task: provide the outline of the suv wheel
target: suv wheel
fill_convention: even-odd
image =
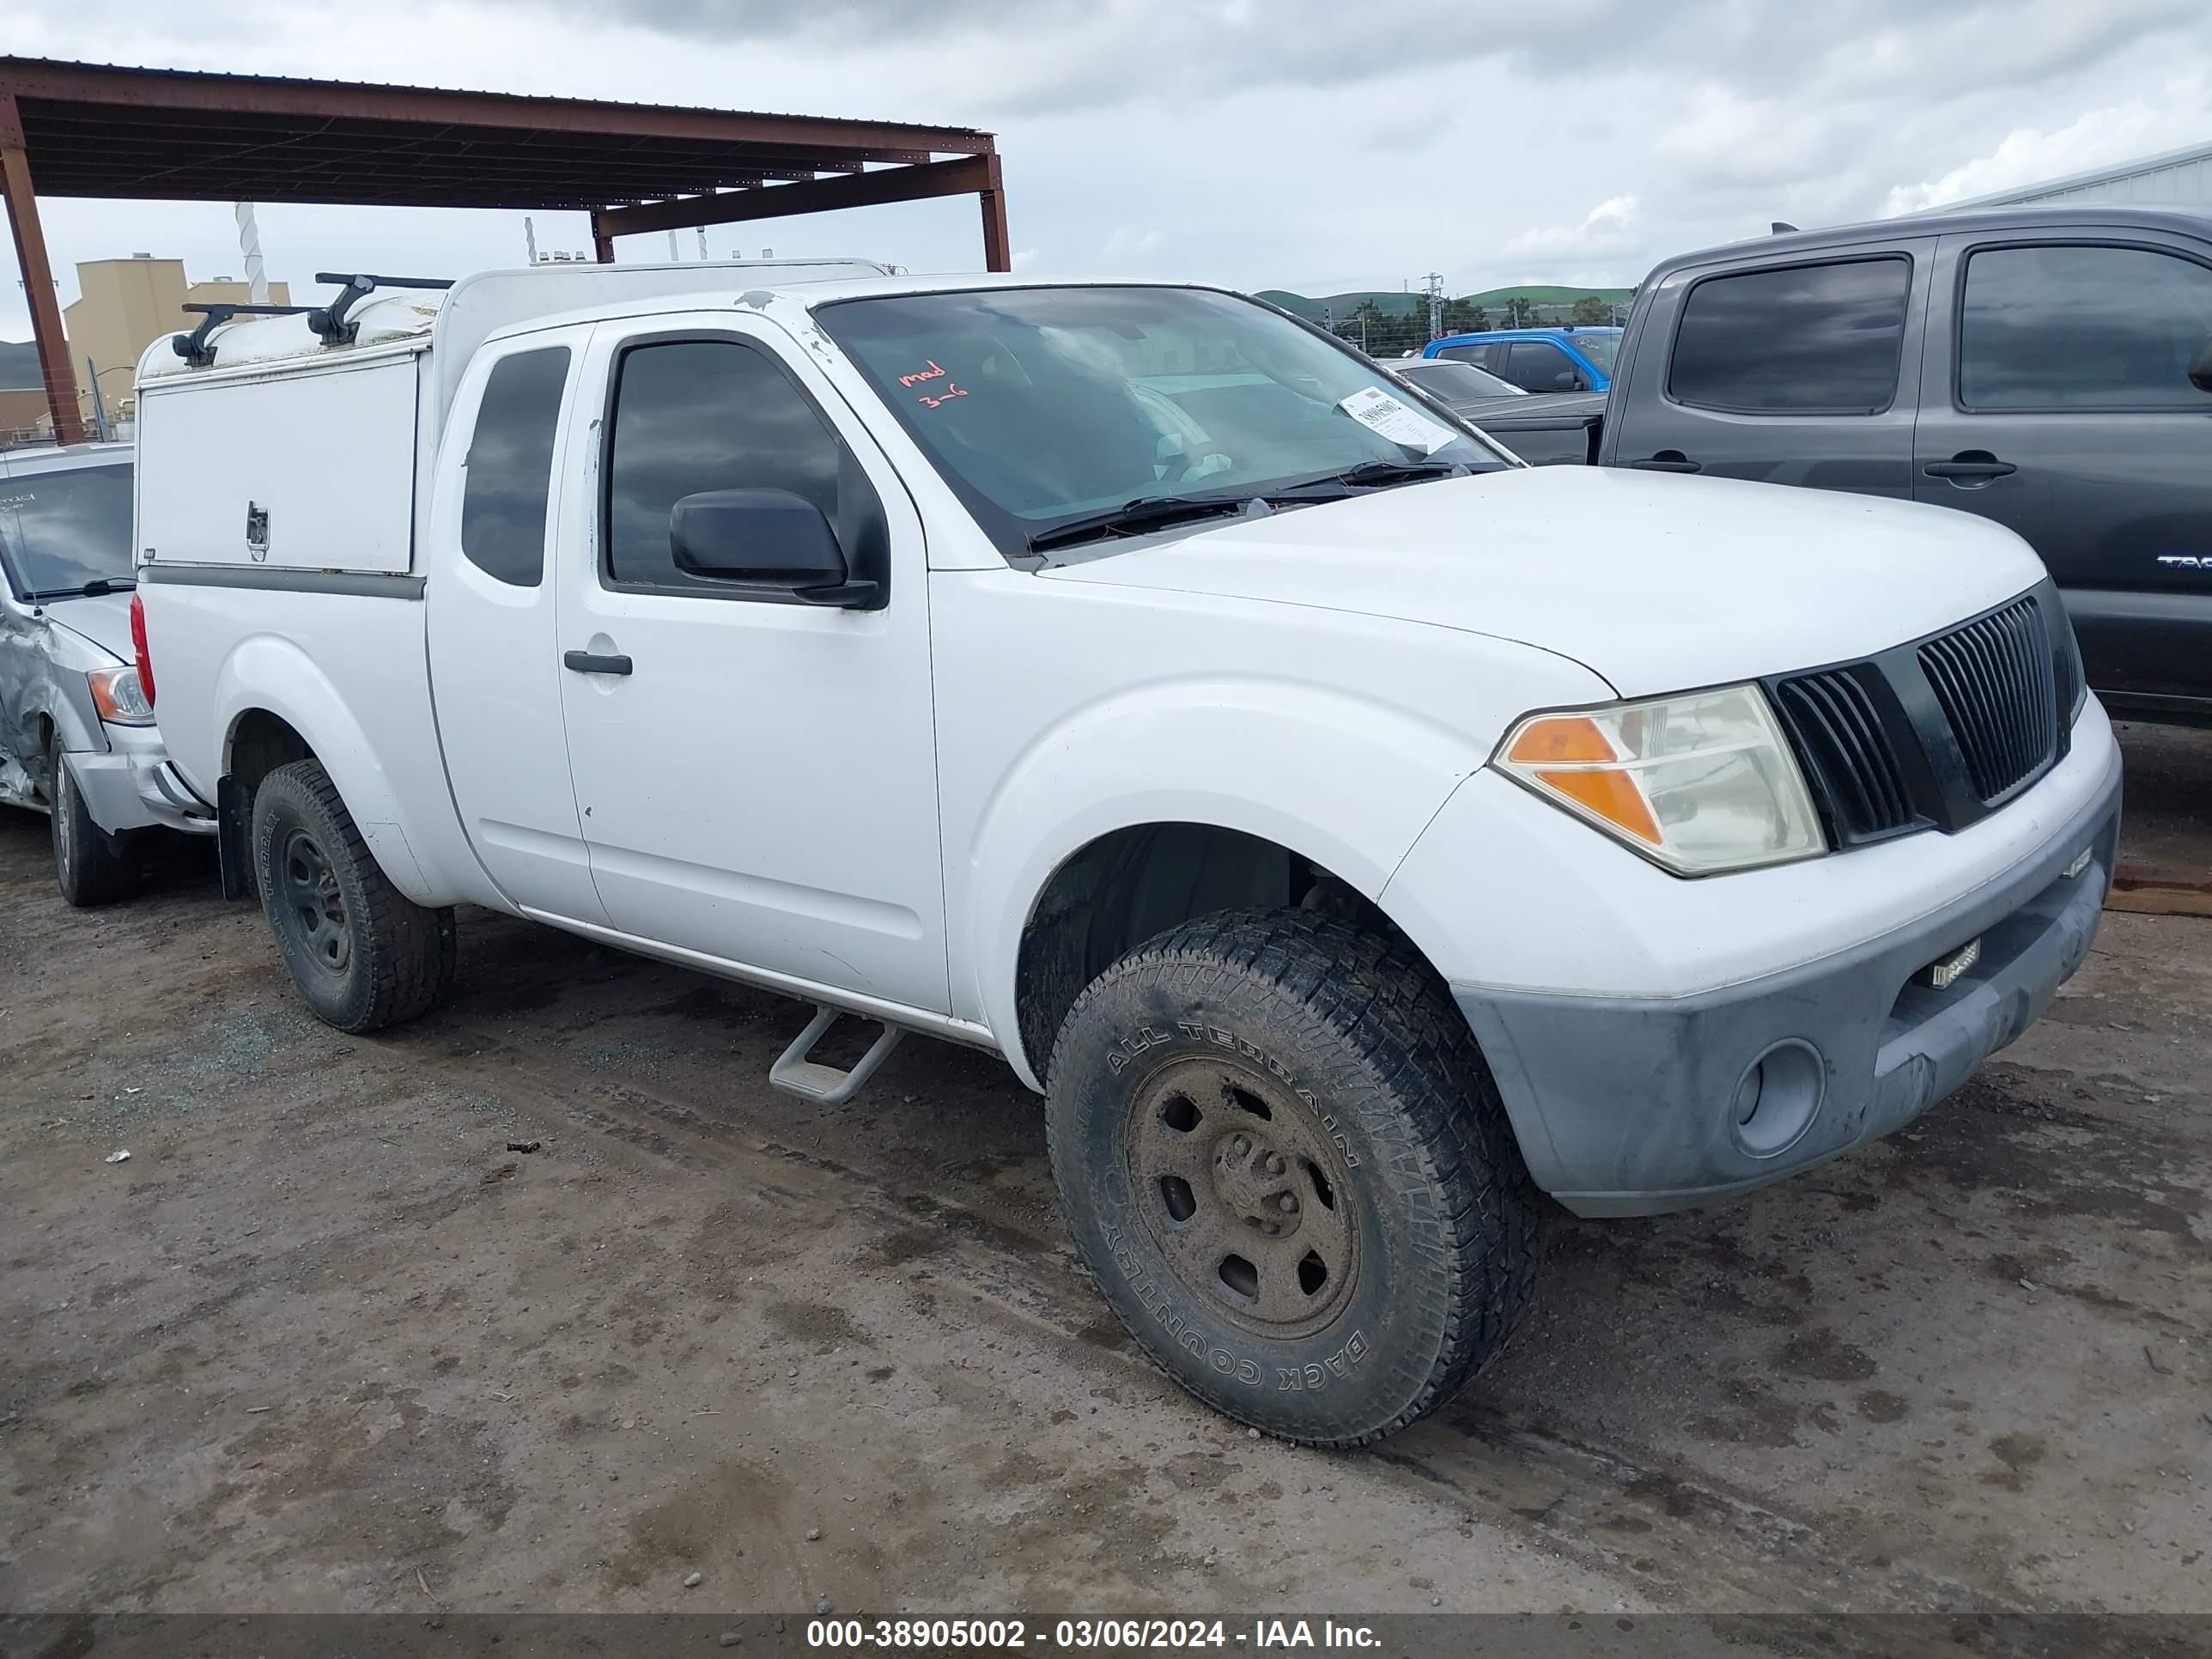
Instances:
[[[1062,1028],[1049,1069],[1048,1120],[1054,1176],[1079,1249],[1109,1302],[1144,1350],[1188,1389],[1237,1419],[1301,1443],[1343,1448],[1374,1441],[1436,1409],[1499,1352],[1534,1294],[1541,1207],[1479,1050],[1435,974],[1401,943],[1308,911],[1243,911],[1199,918],[1158,937],[1114,964],[1081,994]]]
[[[137,886],[137,869],[124,837],[108,835],[93,820],[71,772],[58,735],[50,741],[48,757],[52,838],[58,883],[66,901],[74,907],[88,908],[111,903],[129,896]]]

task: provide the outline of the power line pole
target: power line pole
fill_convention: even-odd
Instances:
[[[1431,271],[1425,279],[1425,291],[1427,296],[1429,316],[1429,338],[1433,341],[1442,337],[1444,297],[1442,274]]]

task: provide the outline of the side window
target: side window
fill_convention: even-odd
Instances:
[[[678,500],[697,492],[766,487],[790,491],[818,506],[830,520],[857,569],[881,520],[872,489],[824,417],[770,355],[744,343],[717,340],[653,343],[631,348],[620,359],[606,467],[605,573],[612,582],[731,593],[731,585],[692,575],[675,565],[670,541],[670,514]]]
[[[555,435],[571,354],[565,346],[520,352],[497,362],[488,380],[467,453],[460,535],[463,555],[487,574],[515,586],[536,586],[542,581]]]
[[[1531,392],[1551,392],[1571,389],[1559,384],[1559,375],[1574,374],[1573,365],[1559,347],[1545,342],[1513,342],[1503,371],[1505,378]]]
[[[1436,355],[1438,358],[1479,363],[1487,348],[1475,345],[1456,345],[1440,348]]]
[[[1911,262],[1900,255],[1723,276],[1698,281],[1686,297],[1674,340],[1668,390],[1677,402],[1718,410],[1750,413],[1872,415],[1887,410],[1895,399],[1911,277]]]
[[[2212,270],[2179,256],[2143,248],[2043,246],[1990,248],[1972,252],[1966,264],[1959,332],[1959,394],[1962,405],[1977,410],[2124,407],[2212,409],[2212,396],[2191,384],[2190,366],[2212,342]]]

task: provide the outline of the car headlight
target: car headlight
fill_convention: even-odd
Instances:
[[[1530,715],[1510,733],[1492,764],[1538,794],[1601,829],[1640,854],[1680,875],[1702,875],[1815,856],[1828,850],[1800,769],[1759,689],[1741,685],[1589,709]]]
[[[153,708],[145,696],[137,668],[130,665],[88,671],[87,677],[95,708],[103,722],[125,726],[151,726],[155,720]]]

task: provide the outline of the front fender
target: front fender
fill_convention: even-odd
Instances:
[[[91,697],[86,672],[112,665],[116,659],[89,641],[42,617],[23,619],[11,614],[0,617],[0,708],[8,711],[13,729],[0,736],[0,752],[10,752],[34,775],[41,775],[44,764],[41,720],[50,720],[64,752],[102,753],[110,746]]]
[[[410,843],[409,821],[396,788],[357,720],[324,672],[298,646],[279,636],[257,634],[239,642],[222,665],[214,685],[218,727],[223,732],[222,772],[232,772],[232,750],[245,716],[263,710],[286,722],[301,736],[328,773],[380,869],[399,890],[416,903],[433,906],[452,902],[451,897],[435,893],[420,868]]]
[[[1442,804],[1486,760],[1488,748],[1454,726],[1335,688],[1284,678],[1191,677],[1158,681],[1083,707],[1037,734],[1005,771],[978,823],[968,872],[965,935],[975,943],[973,998],[1009,1061],[1030,1088],[1042,1086],[1019,1037],[1018,967],[1022,937],[1041,894],[1064,862],[1104,834],[1153,823],[1192,823],[1243,832],[1290,849],[1375,899]]]

